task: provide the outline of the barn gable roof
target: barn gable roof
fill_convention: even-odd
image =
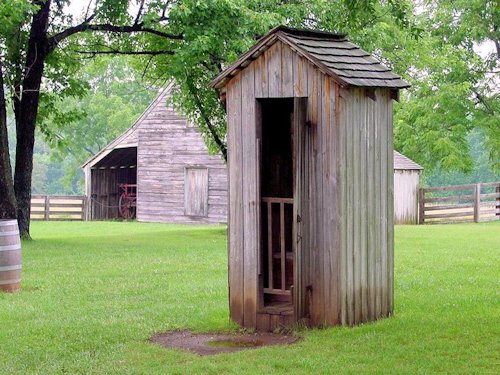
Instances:
[[[346,34],[336,34],[318,31],[296,29],[279,26],[262,38],[233,64],[212,80],[211,86],[219,89],[272,45],[278,41],[285,43],[294,51],[308,60],[324,73],[330,76],[340,85],[345,86],[400,89],[410,87],[409,83],[403,80],[376,59],[346,38]]]
[[[116,138],[85,162],[82,166],[82,169],[89,165],[91,167],[107,156],[112,151],[117,148],[124,148],[137,147],[137,141],[127,142],[127,139],[132,137],[134,133],[142,122],[158,104],[164,102],[174,86],[174,82],[170,82],[164,89],[162,89],[156,97],[146,109],[133,124],[133,125]]]
[[[394,150],[394,169],[397,170],[424,170],[421,166],[402,154]]]

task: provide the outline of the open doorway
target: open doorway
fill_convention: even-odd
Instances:
[[[294,102],[293,98],[278,99],[260,99],[261,131],[261,221],[261,279],[260,287],[262,307],[267,310],[293,311],[292,299],[294,257],[293,240],[294,167],[293,158],[293,122]]]

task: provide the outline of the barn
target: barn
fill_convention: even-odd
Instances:
[[[192,223],[225,223],[227,219],[227,174],[225,162],[220,156],[209,154],[199,129],[175,111],[169,100],[174,87],[172,83],[163,89],[147,109],[131,127],[95,155],[83,165],[85,177],[85,191],[88,201],[87,217],[91,220],[111,219],[120,217],[119,207],[120,197],[126,187],[132,198],[135,194],[134,210],[138,221],[149,222]]]
[[[394,151],[394,220],[395,224],[418,224],[418,195],[421,175],[423,168],[419,165],[407,157],[396,151]]]

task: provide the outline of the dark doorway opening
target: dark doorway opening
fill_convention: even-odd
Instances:
[[[294,106],[293,98],[278,99],[266,99],[260,100],[261,118],[261,142],[262,146],[261,155],[261,244],[261,299],[262,305],[265,309],[280,310],[293,310],[292,304],[294,255],[293,250],[293,212],[294,196],[293,130],[292,121]]]

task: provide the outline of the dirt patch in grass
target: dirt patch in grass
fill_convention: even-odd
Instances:
[[[202,356],[207,355],[213,355],[221,353],[225,353],[257,348],[265,346],[293,344],[299,340],[297,337],[290,335],[284,335],[268,333],[243,333],[231,335],[227,334],[195,334],[188,330],[183,330],[179,331],[174,331],[156,334],[150,338],[151,342],[159,344],[164,347],[169,348],[175,348],[190,351]]]

